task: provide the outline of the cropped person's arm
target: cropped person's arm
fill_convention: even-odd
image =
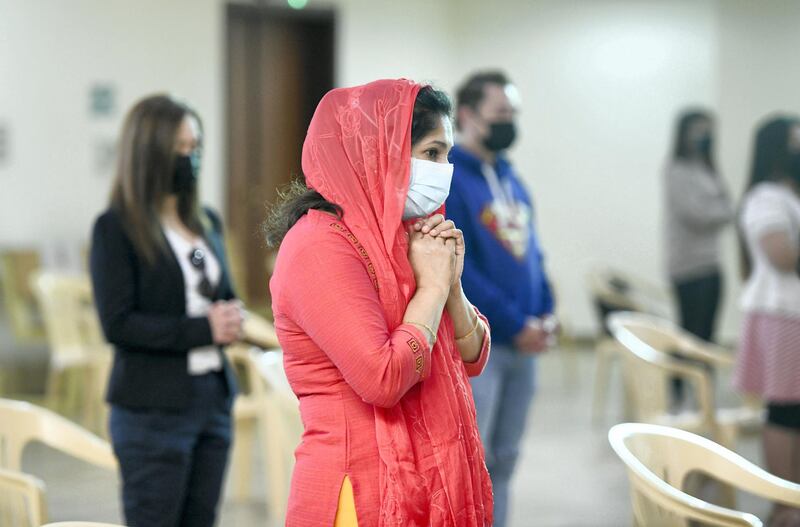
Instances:
[[[743,220],[745,229],[753,239],[758,240],[759,245],[766,255],[771,265],[781,272],[795,272],[799,257],[797,247],[791,243],[790,234],[793,230],[791,218],[779,196],[763,193],[755,197],[746,206]]]
[[[367,403],[383,407],[393,407],[411,387],[428,376],[430,372],[431,350],[426,330],[407,322],[392,329],[388,327],[378,294],[359,256],[345,239],[334,240],[309,246],[299,251],[288,265],[291,270],[281,288],[287,307],[287,314],[335,364],[350,387]],[[439,300],[436,292],[420,290],[413,297],[407,309],[406,320],[428,325],[435,333],[441,315],[444,299]]]
[[[799,256],[797,247],[792,245],[788,233],[777,229],[776,231],[768,232],[761,236],[759,242],[768,259],[773,266],[780,271],[786,273],[791,273],[795,272]]]
[[[90,263],[94,295],[99,317],[105,336],[110,343],[134,350],[139,349],[184,352],[192,348],[213,344],[210,325],[206,317],[193,317],[143,312],[137,309],[135,300],[136,292],[133,247],[127,239],[118,220],[106,214],[96,222],[93,230]]]
[[[459,283],[456,285],[448,298],[446,306],[453,322],[457,348],[462,358],[468,376],[478,376],[484,369],[490,353],[490,334],[488,322],[484,316],[468,301]]]
[[[712,187],[700,184],[695,180],[701,176],[683,167],[673,167],[669,173],[668,184],[669,201],[679,218],[686,223],[698,229],[713,228],[729,223],[733,219],[734,213],[728,194],[715,192],[711,193]]]

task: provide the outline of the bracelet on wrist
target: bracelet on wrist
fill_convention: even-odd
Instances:
[[[436,343],[437,338],[436,334],[431,327],[426,324],[417,322],[406,322],[409,324],[417,326],[425,329],[430,335],[432,340],[431,341],[432,345]]]
[[[464,340],[472,336],[477,330],[479,326],[480,322],[480,318],[476,313],[475,318],[475,322],[473,328],[466,334],[460,337],[456,337],[455,340],[458,341]]]

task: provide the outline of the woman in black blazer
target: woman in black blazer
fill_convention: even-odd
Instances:
[[[105,335],[116,350],[106,398],[111,405],[110,434],[121,471],[125,522],[131,527],[213,526],[232,437],[230,412],[236,389],[233,375],[221,347],[236,340],[241,331],[242,309],[235,297],[228,274],[220,219],[212,211],[198,207],[197,187],[202,131],[197,113],[167,96],[154,96],[142,100],[129,112],[122,130],[117,170],[109,209],[97,219],[92,233],[91,272],[96,303]]]

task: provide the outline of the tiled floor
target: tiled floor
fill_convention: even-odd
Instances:
[[[606,439],[606,429],[619,417],[619,393],[612,393],[606,425],[593,427],[590,420],[593,356],[589,350],[576,353],[552,352],[541,358],[538,374],[539,391],[529,422],[515,487],[512,526],[575,527],[625,526],[630,524],[627,481],[623,468],[611,450]],[[52,521],[80,519],[99,521],[119,521],[118,482],[114,474],[95,469],[38,446],[27,450],[24,462],[25,469],[41,477],[47,484],[51,517]],[[228,498],[222,507],[221,526],[226,527],[270,526],[279,524],[267,519],[265,504],[263,499],[236,505]],[[746,457],[758,461],[757,441],[749,437],[741,442],[740,449]],[[767,504],[745,499],[740,504],[762,517]],[[721,379],[723,393],[727,380]]]

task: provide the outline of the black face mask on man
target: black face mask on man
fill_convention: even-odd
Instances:
[[[516,138],[516,127],[514,121],[507,121],[503,122],[493,122],[489,123],[489,133],[483,141],[484,146],[489,150],[493,152],[498,152],[508,149],[514,142]]]
[[[197,184],[200,168],[200,161],[199,154],[193,152],[191,155],[176,155],[172,191],[176,194],[181,194],[193,191]]]

